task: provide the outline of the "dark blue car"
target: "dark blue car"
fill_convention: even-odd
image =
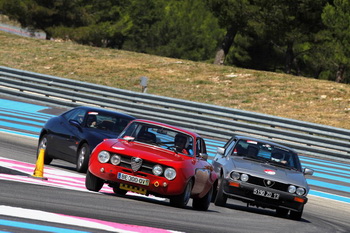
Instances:
[[[38,146],[38,150],[44,147],[45,151],[44,164],[50,164],[53,159],[59,159],[76,164],[76,170],[79,172],[86,172],[90,155],[90,154],[95,147],[106,138],[117,138],[129,122],[135,118],[131,116],[124,114],[104,109],[89,107],[76,107],[56,117],[54,117],[48,120],[41,131]]]

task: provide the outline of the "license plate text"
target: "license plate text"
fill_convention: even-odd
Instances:
[[[255,188],[254,187],[253,194],[260,196],[267,197],[267,198],[276,199],[276,200],[280,198],[278,197],[281,196],[277,193],[275,193],[268,191],[263,190]]]
[[[118,175],[118,179],[119,179],[130,182],[143,185],[147,186],[149,185],[149,181],[150,180],[141,178],[134,176],[132,176],[127,174],[121,173],[119,171]]]

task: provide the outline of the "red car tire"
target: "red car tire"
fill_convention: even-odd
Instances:
[[[85,185],[88,190],[97,192],[100,191],[104,184],[104,181],[101,179],[95,176],[89,171],[88,170],[86,174]]]

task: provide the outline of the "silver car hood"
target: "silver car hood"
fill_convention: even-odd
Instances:
[[[275,166],[271,164],[262,162],[257,162],[252,160],[244,159],[241,157],[231,157],[230,161],[231,160],[234,170],[239,172],[243,172],[253,176],[259,177],[276,181],[283,183],[292,184],[305,187],[308,191],[309,188],[304,175],[302,172],[292,169],[284,168],[279,166]]]

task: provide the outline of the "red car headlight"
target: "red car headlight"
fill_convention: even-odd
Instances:
[[[110,157],[110,156],[109,152],[105,151],[101,151],[100,153],[99,151],[98,158],[99,162],[103,163],[107,163],[109,161]]]
[[[121,157],[118,155],[113,155],[110,160],[113,165],[119,165],[121,161]]]
[[[165,179],[166,177],[168,180],[172,180],[175,179],[176,175],[176,170],[172,168],[166,168],[164,172]]]
[[[157,176],[159,176],[163,173],[163,169],[161,165],[155,165],[152,170],[153,174]]]

